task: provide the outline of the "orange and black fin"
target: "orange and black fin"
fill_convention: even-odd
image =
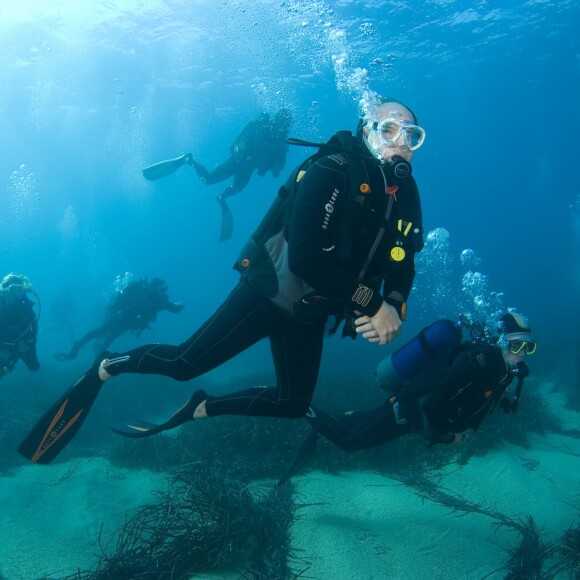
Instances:
[[[63,394],[39,420],[18,448],[19,453],[27,459],[39,464],[49,464],[68,444],[79,430],[87,416],[103,384],[98,375],[98,363],[84,374]]]

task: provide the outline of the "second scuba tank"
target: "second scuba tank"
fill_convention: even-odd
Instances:
[[[377,367],[375,374],[378,385],[387,392],[392,393],[399,391],[405,381],[413,378],[421,371],[442,354],[459,345],[462,339],[462,332],[460,324],[449,320],[441,319],[422,329],[419,334],[381,361]]]

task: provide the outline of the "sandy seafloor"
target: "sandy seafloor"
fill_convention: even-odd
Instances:
[[[300,517],[293,526],[293,545],[310,565],[305,576],[319,579],[438,578],[442,579],[481,578],[501,567],[507,560],[506,548],[515,546],[520,538],[514,530],[493,526],[494,519],[478,514],[457,515],[446,508],[419,497],[414,490],[384,476],[366,472],[345,472],[335,475],[314,471],[296,477],[297,493],[295,499],[298,504],[314,504],[299,510]],[[6,580],[28,580],[50,574],[57,578],[78,569],[94,569],[99,548],[96,541],[102,522],[104,539],[115,535],[126,511],[152,501],[151,491],[166,488],[163,474],[112,467],[102,458],[54,466],[27,466],[8,476],[0,477],[0,570]],[[510,516],[533,516],[545,543],[560,539],[577,517],[580,509],[580,440],[547,433],[545,437],[530,434],[531,448],[527,449],[507,444],[483,457],[472,458],[467,465],[450,467],[442,485],[467,499]],[[563,410],[557,397],[551,397],[551,404],[559,406],[569,428],[578,428],[578,413]],[[198,577],[216,579],[236,578],[240,575],[224,571],[208,573]],[[506,572],[496,572],[491,578],[503,578]],[[71,475],[66,473],[72,464],[77,468]]]

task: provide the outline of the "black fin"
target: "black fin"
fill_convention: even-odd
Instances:
[[[79,430],[87,416],[103,384],[98,375],[99,361],[84,374],[61,396],[39,420],[19,446],[18,450],[20,454],[31,461],[41,464],[48,464],[65,448]]]
[[[152,181],[168,175],[174,172],[188,162],[191,157],[190,153],[176,158],[167,160],[161,161],[143,169],[142,172],[145,179]]]
[[[222,217],[221,221],[220,242],[226,241],[230,239],[232,235],[233,231],[234,223],[233,215],[231,211],[226,203],[224,199],[217,199],[220,204]]]
[[[200,403],[207,399],[208,395],[204,390],[198,390],[193,393],[189,400],[170,417],[166,422],[159,424],[152,423],[138,419],[117,424],[110,426],[111,430],[120,435],[131,438],[143,438],[151,436],[167,430],[173,429],[189,421],[193,421],[193,414]]]
[[[129,438],[144,438],[158,433],[165,429],[160,429],[163,425],[158,425],[138,419],[137,419],[123,423],[120,423],[110,426],[110,429],[116,433]]]

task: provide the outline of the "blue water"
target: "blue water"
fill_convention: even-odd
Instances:
[[[428,135],[412,166],[422,197],[425,233],[443,227],[444,248],[434,248],[419,270],[416,292],[410,301],[406,337],[439,315],[458,316],[460,308],[479,314],[514,306],[528,314],[540,347],[531,370],[550,372],[553,357],[577,357],[580,215],[580,177],[578,157],[580,85],[579,6],[571,0],[310,1],[82,1],[20,3],[0,0],[0,275],[13,271],[29,275],[42,302],[38,350],[43,369],[34,377],[21,364],[0,386],[0,402],[10,388],[10,399],[17,404],[20,381],[68,385],[94,355],[88,346],[75,365],[57,365],[51,355],[70,346],[69,337],[50,328],[50,304],[68,286],[76,303],[75,326],[79,335],[99,323],[115,278],[129,271],[135,276],[161,277],[168,282],[171,297],[188,305],[181,315],[161,314],[153,329],[138,339],[127,335],[116,344],[120,349],[146,342],[178,342],[189,336],[221,302],[238,277],[231,267],[239,250],[270,203],[285,174],[308,154],[302,148],[291,148],[282,178],[256,177],[230,204],[236,218],[232,240],[219,244],[220,209],[214,198],[225,185],[204,186],[188,167],[154,183],[142,179],[142,167],[188,152],[210,167],[225,159],[228,147],[244,125],[261,112],[288,107],[296,119],[290,135],[309,140],[325,140],[338,129],[355,129],[363,96],[370,90],[401,99],[412,107]],[[385,352],[372,345],[332,339],[325,352],[323,373],[343,366],[368,375]],[[266,344],[226,366],[228,375],[271,368]],[[468,271],[479,271],[475,291],[462,278]],[[459,258],[464,249],[472,250],[476,258],[466,265]]]
[[[71,284],[87,306],[99,300],[114,277],[125,272],[165,277],[174,292],[188,302],[187,315],[193,325],[218,303],[236,278],[229,266],[277,188],[277,180],[255,176],[246,191],[231,202],[236,218],[235,236],[228,244],[218,245],[219,210],[213,198],[223,185],[205,187],[187,170],[150,185],[140,176],[142,166],[189,151],[211,166],[225,158],[227,147],[247,121],[262,111],[288,106],[297,120],[290,134],[307,139],[323,139],[339,128],[354,129],[364,89],[398,97],[412,105],[429,137],[415,158],[414,169],[421,190],[426,231],[446,227],[456,253],[469,246],[477,253],[493,286],[506,294],[508,304],[526,311],[541,335],[548,339],[553,328],[569,328],[578,288],[578,235],[573,226],[579,186],[576,137],[578,126],[578,10],[572,2],[432,2],[360,2],[204,3],[42,3],[34,9],[3,2],[0,28],[1,172],[5,184],[0,202],[2,270],[27,272],[46,305],[62,285]],[[291,149],[287,171],[306,153]]]

